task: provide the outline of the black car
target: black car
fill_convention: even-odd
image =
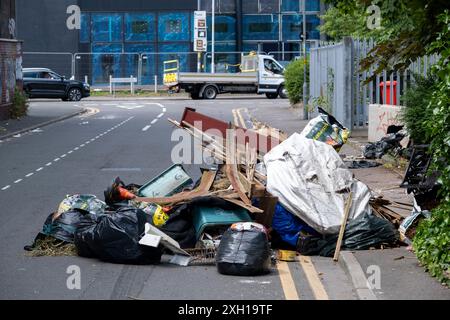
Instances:
[[[23,68],[23,83],[24,89],[29,98],[60,98],[64,101],[78,101],[85,97],[90,96],[90,88],[89,84],[73,80],[68,80],[49,69],[43,68]]]

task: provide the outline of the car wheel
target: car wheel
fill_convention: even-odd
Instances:
[[[73,101],[80,101],[82,97],[81,90],[78,88],[71,88],[68,93],[68,100]]]
[[[284,85],[281,85],[278,91],[279,96],[283,99],[287,99],[288,98],[288,94],[287,90]]]
[[[211,99],[215,99],[217,95],[217,91],[216,87],[212,86],[207,86],[204,90],[203,94],[203,98],[213,100]]]
[[[271,91],[270,93],[266,93],[266,97],[269,99],[276,99],[278,96],[278,92],[272,93]]]

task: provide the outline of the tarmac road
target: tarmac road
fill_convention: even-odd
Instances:
[[[313,299],[318,298],[341,299],[356,299],[351,283],[342,269],[327,258],[316,257],[301,259],[302,262],[280,263],[269,275],[256,277],[233,277],[220,275],[214,266],[182,267],[166,264],[154,266],[135,266],[104,263],[95,259],[87,259],[79,257],[25,257],[24,246],[32,243],[47,216],[56,209],[61,200],[68,194],[80,193],[94,194],[103,200],[103,192],[114,177],[119,176],[127,183],[143,184],[162,171],[172,165],[171,152],[176,142],[171,142],[173,127],[166,119],[171,118],[179,120],[185,107],[192,107],[215,118],[232,121],[232,108],[259,108],[263,113],[265,108],[288,108],[287,100],[220,98],[213,101],[197,101],[176,99],[108,101],[84,100],[77,105],[92,109],[90,113],[50,125],[39,130],[0,143],[0,216],[0,299],[247,299]],[[81,271],[81,289],[70,290],[67,286],[67,268],[73,265],[79,266]],[[56,101],[39,101],[32,104],[57,108],[67,103]],[[199,165],[184,165],[195,180],[200,174]]]

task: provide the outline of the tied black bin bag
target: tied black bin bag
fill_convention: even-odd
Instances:
[[[121,208],[114,212],[108,214],[94,215],[90,214],[83,217],[75,233],[75,244],[79,255],[86,257],[95,257],[108,262],[130,264],[150,264],[159,263],[161,258],[162,253],[161,249],[140,245],[139,242],[143,235],[145,230],[145,223],[149,221],[149,217],[143,210],[132,208]]]
[[[216,262],[219,273],[228,275],[245,276],[251,276],[265,274],[270,272],[270,266],[271,262],[270,255],[270,249],[267,236],[267,232],[263,226],[256,223],[247,222],[233,224],[224,234],[221,240],[216,256]]]

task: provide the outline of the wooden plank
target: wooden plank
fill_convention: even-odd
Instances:
[[[343,238],[345,230],[347,223],[349,213],[352,203],[353,195],[352,191],[351,191],[347,200],[346,203],[343,221],[342,222],[339,234],[333,259],[334,261],[338,261],[338,259]]]

